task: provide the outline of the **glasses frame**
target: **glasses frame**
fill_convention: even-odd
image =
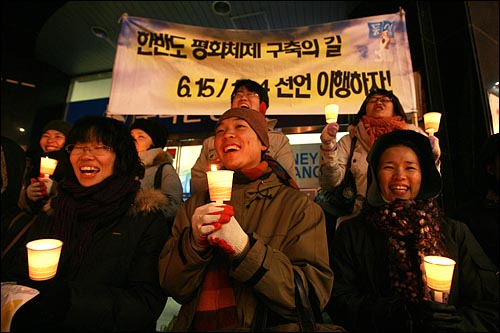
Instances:
[[[384,97],[372,97],[369,99],[368,99],[367,103],[373,104],[379,102],[379,101],[384,104],[391,102],[393,102],[393,100],[392,98],[387,96],[382,96]]]
[[[237,98],[235,97],[242,98],[244,97],[248,99],[252,97],[255,97],[260,99],[260,95],[258,93],[254,92],[250,92],[246,93],[241,91],[237,91],[239,92],[234,93],[232,97],[232,99]]]
[[[91,154],[95,156],[103,156],[104,154],[105,153],[101,153],[95,154],[97,148],[99,148],[98,151],[102,151],[99,149],[104,149],[103,152],[109,152],[113,151],[112,147],[106,145],[86,146],[82,146],[74,144],[69,144],[67,145],[66,145],[64,149],[65,149],[67,153],[71,154],[74,152],[74,148],[76,147],[80,148],[80,146],[83,150],[82,153],[76,154],[75,152],[76,156],[85,154],[87,151]]]

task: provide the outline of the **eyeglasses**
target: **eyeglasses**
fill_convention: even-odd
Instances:
[[[246,97],[248,99],[253,98],[251,97],[259,98],[259,94],[254,92],[250,92],[246,93],[241,91],[237,91],[233,96],[233,98],[238,97],[236,98],[241,98]]]
[[[104,145],[92,146],[85,146],[72,144],[70,144],[65,147],[66,151],[71,154],[78,156],[83,154],[88,151],[91,154],[95,156],[100,156],[104,155],[108,152],[112,151],[112,148],[108,146]]]
[[[388,97],[373,97],[368,100],[368,103],[376,103],[380,101],[381,102],[385,104],[388,103],[392,102],[392,98]]]

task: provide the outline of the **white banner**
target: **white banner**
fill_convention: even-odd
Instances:
[[[325,105],[333,103],[340,105],[340,114],[356,114],[370,88],[377,87],[392,90],[399,98],[407,113],[416,111],[415,87],[404,12],[283,30],[254,30],[214,29],[173,23],[123,15],[120,35],[114,64],[108,112],[112,114],[137,115],[220,115],[230,107],[230,98],[234,82],[239,79],[251,79],[260,83],[268,89],[271,104],[266,115],[296,115],[323,114]]]

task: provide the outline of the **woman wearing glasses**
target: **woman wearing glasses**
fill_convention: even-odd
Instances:
[[[146,189],[141,189],[140,180],[144,174],[144,167],[141,163],[133,139],[126,125],[115,119],[95,116],[79,119],[70,131],[67,149],[73,170],[59,185],[57,194],[13,250],[11,260],[2,263],[2,281],[12,281],[38,289],[40,294],[21,307],[14,316],[11,331],[24,330],[53,331],[120,331],[155,332],[157,319],[164,307],[166,298],[159,285],[158,260],[159,253],[169,234],[167,222],[162,213],[160,203]],[[56,277],[46,281],[33,281],[28,278],[25,243],[38,238],[56,238],[64,241]]]

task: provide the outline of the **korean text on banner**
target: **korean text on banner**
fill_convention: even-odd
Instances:
[[[323,114],[325,105],[334,103],[339,105],[340,114],[355,114],[370,89],[375,87],[393,90],[402,103],[406,112],[416,112],[416,94],[404,12],[396,13],[290,29],[258,31],[254,30],[216,29],[192,26],[123,15],[114,65],[108,113],[128,115],[220,115],[228,108],[234,82],[239,79],[252,79],[262,84],[268,89],[270,100],[268,115]]]

